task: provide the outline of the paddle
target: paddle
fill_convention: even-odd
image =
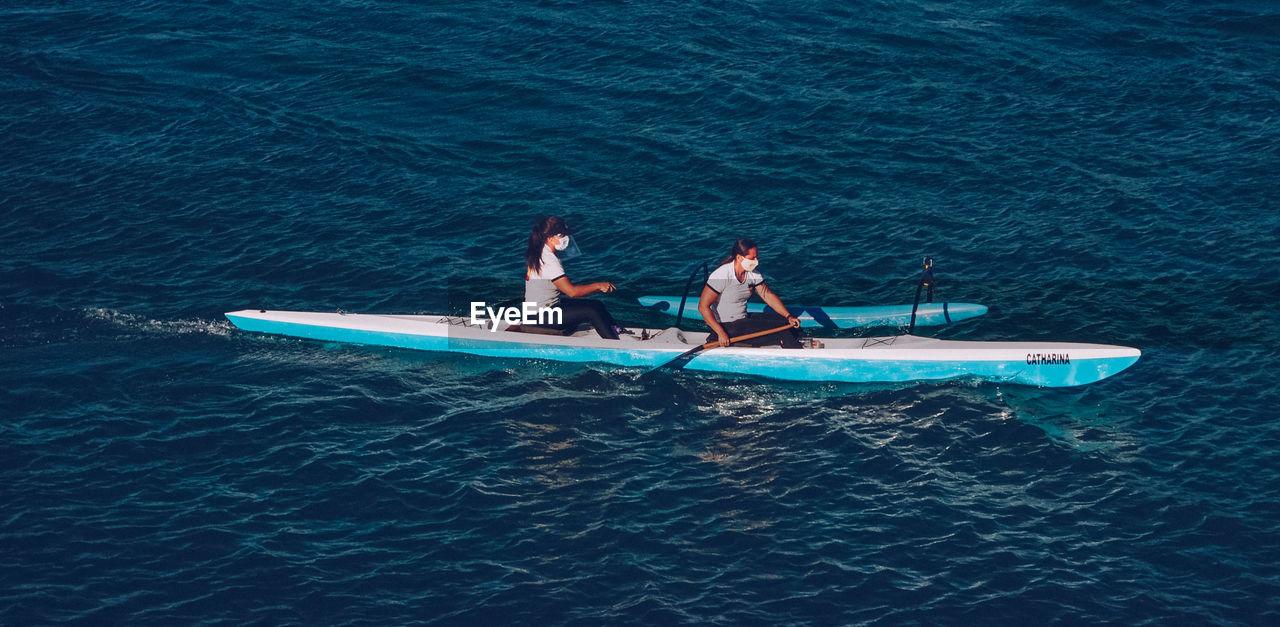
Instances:
[[[696,346],[670,360],[656,366],[645,372],[641,376],[647,375],[657,370],[668,367],[675,369],[683,368],[697,353],[705,349],[716,347],[720,344],[718,340]],[[730,338],[729,343],[732,344],[740,341],[752,339],[786,330],[793,327],[789,324],[783,326],[763,331],[756,332],[736,337]]]

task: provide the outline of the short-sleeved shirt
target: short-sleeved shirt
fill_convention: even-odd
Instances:
[[[745,272],[742,281],[738,281],[734,267],[734,263],[730,261],[711,272],[705,284],[720,295],[714,307],[716,315],[720,322],[732,322],[746,317],[746,305],[754,287],[764,283],[763,276],[755,272]]]
[[[554,281],[566,275],[560,260],[551,247],[544,245],[541,258],[541,270],[536,272],[531,268],[526,268],[525,301],[535,303],[540,307],[550,307],[555,305],[559,302],[560,292],[554,285]]]

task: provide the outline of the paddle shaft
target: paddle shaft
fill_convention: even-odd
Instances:
[[[661,369],[666,368],[680,369],[697,353],[705,349],[712,348],[719,345],[719,341],[714,341],[696,346],[688,350],[674,358],[652,368],[641,375],[644,376]],[[735,337],[729,339],[730,343],[751,339],[785,330],[792,327],[790,324],[776,328]]]
[[[781,327],[730,338],[729,343],[732,344],[740,341],[747,340],[775,333],[791,328],[792,325],[788,324]],[[696,348],[696,350],[711,348],[719,345],[719,341],[715,340],[704,344]]]

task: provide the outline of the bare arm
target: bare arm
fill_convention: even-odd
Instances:
[[[712,305],[719,299],[720,294],[705,284],[699,300],[698,309],[703,319],[706,323],[718,337],[721,346],[728,346],[729,337],[711,309]]]
[[[756,294],[775,312],[784,318],[794,327],[799,327],[799,321],[791,315],[785,306],[777,296],[768,288],[766,284],[762,283],[754,287]]]
[[[560,292],[572,298],[582,297],[596,292],[607,293],[614,291],[617,288],[611,282],[599,282],[582,285],[574,285],[565,275],[553,281],[553,284]]]

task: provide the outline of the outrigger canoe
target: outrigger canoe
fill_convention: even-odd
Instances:
[[[794,349],[729,346],[712,348],[696,354],[683,368],[690,370],[766,377],[783,380],[825,382],[892,382],[931,381],[966,378],[1049,387],[1077,386],[1099,381],[1132,366],[1142,354],[1135,348],[1097,344],[1034,342],[954,341],[907,335],[868,338],[818,338],[812,347]],[[707,342],[709,334],[675,329],[630,329],[635,334],[609,341],[586,329],[566,336],[521,332],[503,322],[492,325],[472,325],[469,317],[429,315],[385,315],[258,310],[244,310],[224,314],[236,327],[248,331],[315,340],[503,357],[546,359],[571,362],[598,362],[627,367],[652,368],[670,361],[696,345]]]
[[[900,305],[868,306],[788,306],[790,313],[798,318],[803,328],[820,328],[903,327],[910,325],[912,304]],[[972,303],[922,303],[917,307],[916,326],[940,326],[984,315],[988,310],[988,306]],[[642,306],[660,312],[676,316],[680,307],[681,298],[672,296],[642,296],[638,300]],[[690,297],[685,304],[683,317],[694,320],[702,320],[696,297]],[[747,312],[762,312],[767,309],[763,302],[748,302]]]

